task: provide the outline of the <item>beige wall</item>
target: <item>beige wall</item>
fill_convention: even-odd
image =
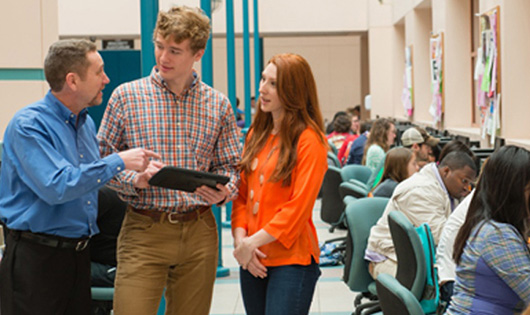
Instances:
[[[3,43],[0,47],[0,69],[10,70],[27,69],[42,69],[45,55],[50,44],[58,39],[57,4],[57,0],[20,0],[16,1],[0,1],[0,37]],[[0,78],[0,133],[0,139],[3,139],[5,128],[15,112],[21,108],[43,97],[47,90],[47,84],[43,81],[28,81],[16,80],[10,81]]]
[[[363,85],[361,78],[363,74],[362,55],[362,41],[360,35],[345,35],[343,36],[303,36],[293,37],[289,36],[265,37],[263,41],[264,46],[263,53],[264,66],[274,54],[291,52],[299,54],[305,58],[311,66],[317,85],[321,107],[324,118],[331,120],[336,111],[343,111],[348,107],[352,107],[362,103],[363,96],[369,93],[368,83],[364,88],[366,92],[362,93]],[[214,38],[213,46],[214,56],[214,87],[224,93],[228,93],[226,57],[226,39],[222,37]],[[236,40],[236,95],[241,100],[240,109],[244,108],[244,85],[243,40],[239,36]],[[253,39],[250,43],[251,63],[251,95],[255,96],[255,89]],[[200,64],[195,68],[200,70]],[[363,75],[367,76],[367,69]]]
[[[370,67],[370,81],[371,103],[372,107],[371,114],[371,118],[374,119],[378,116],[385,117],[392,116],[393,112],[392,95],[393,82],[391,73],[393,64],[393,47],[392,42],[394,29],[391,25],[384,27],[378,27],[370,28],[369,33]]]
[[[412,47],[413,84],[413,97],[414,109],[413,120],[422,122],[432,121],[432,117],[428,112],[432,97],[430,89],[429,51],[429,41],[432,28],[432,17],[430,9],[415,9],[405,16],[405,45]]]
[[[393,116],[392,95],[389,91],[392,91],[393,86],[392,69],[395,54],[395,50],[393,46],[393,30],[392,21],[393,5],[385,2],[381,3],[377,0],[370,0],[368,9],[369,21],[368,42],[369,60],[369,75],[371,102],[370,118]]]
[[[445,0],[444,21],[445,27],[437,30],[439,32],[444,31],[444,78],[445,110],[444,125],[446,128],[465,127],[469,127],[472,119],[472,93],[473,75],[472,71],[473,67],[471,57],[472,46],[471,39],[471,8],[470,1],[454,0]]]
[[[393,65],[393,112],[390,116],[402,120],[410,120],[406,114],[401,99],[403,91],[404,85],[405,63],[405,28],[404,23],[394,25],[393,46],[392,50],[394,54],[392,59]]]
[[[471,12],[471,0],[394,0],[378,6],[371,2],[369,7],[370,63],[371,92],[373,100],[373,112],[381,115],[402,118],[401,91],[403,87],[404,60],[402,52],[404,46],[412,45],[413,49],[415,105],[416,110],[412,122],[432,126],[432,118],[428,112],[431,97],[430,86],[430,72],[428,54],[430,32],[437,33],[444,32],[444,76],[445,108],[444,127],[453,133],[469,136],[473,139],[480,139],[480,128],[472,124],[473,94],[473,65],[470,53],[476,48],[472,42],[471,26],[474,13],[481,13],[500,6],[500,88],[502,95],[500,136],[506,139],[506,143],[513,143],[530,148],[530,125],[526,122],[530,112],[527,95],[530,90],[530,82],[527,78],[530,67],[530,43],[527,39],[530,35],[530,0],[479,0],[479,12]],[[381,27],[372,21],[385,21],[389,19],[380,9],[390,5],[392,14],[390,25],[394,28],[393,32],[383,32]],[[387,46],[386,41],[392,41],[393,52],[381,53]],[[389,66],[393,68],[393,75],[390,81],[384,76]],[[387,90],[390,86],[393,96],[390,100],[393,104],[391,108],[385,102],[389,102]],[[487,141],[482,139],[482,146],[486,145]]]
[[[530,43],[528,39],[530,36],[530,1],[520,0],[505,0],[500,8],[501,14],[501,62],[502,124],[502,135],[507,138],[511,138],[518,139],[523,138],[530,139],[530,125],[527,118],[530,117],[530,104],[529,100],[530,82],[528,78],[528,74],[530,70]]]
[[[275,54],[289,52],[300,54],[307,60],[312,69],[317,85],[322,112],[324,117],[330,120],[336,112],[361,103],[361,41],[359,36],[304,36],[300,37],[269,37],[264,39],[264,60],[266,61]]]
[[[213,45],[213,61],[214,87],[228,96],[227,68],[226,37],[220,37],[218,38],[214,38]],[[236,65],[236,94],[241,103],[239,107],[240,109],[244,109],[245,104],[244,85],[244,66],[243,45],[243,41],[241,37],[237,37],[235,41],[236,47],[236,55],[235,59]],[[250,43],[250,50],[251,86],[251,96],[255,96],[254,77],[254,56],[253,41],[251,38]]]
[[[367,7],[369,0],[335,0],[331,1],[311,0],[298,1],[272,0],[259,1],[260,33],[274,33],[299,32],[310,33],[339,32],[366,31],[368,22]],[[140,0],[90,0],[59,0],[59,35],[64,36],[84,36],[88,35],[107,36],[127,36],[140,34]],[[219,6],[212,14],[213,33],[218,34],[225,34],[226,25],[225,0]],[[200,0],[159,0],[159,9],[166,10],[175,4],[193,6],[200,6]],[[242,1],[234,1],[235,33],[242,33]],[[251,13],[249,17],[250,29],[253,30],[253,1],[249,1],[249,9]],[[97,17],[97,23],[94,23],[94,17]]]

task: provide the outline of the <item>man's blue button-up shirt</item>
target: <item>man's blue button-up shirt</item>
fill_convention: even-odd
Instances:
[[[49,91],[43,99],[24,108],[16,113],[5,131],[0,178],[0,219],[11,229],[75,238],[91,236],[99,232],[96,222],[98,189],[118,173],[124,169],[124,162],[116,153],[101,159],[96,138],[95,124],[85,109],[76,116]]]

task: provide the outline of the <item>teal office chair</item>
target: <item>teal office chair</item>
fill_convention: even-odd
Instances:
[[[370,174],[366,177],[347,177],[350,172],[349,170],[344,170],[344,168],[351,166],[361,166],[359,165],[348,165],[343,168],[344,171],[341,171],[341,175],[344,174],[343,178],[344,180],[339,189],[343,199],[346,196],[353,196],[356,198],[363,198],[367,196],[372,189],[376,180],[380,180],[380,176],[382,176],[383,169],[385,160],[382,161],[373,173],[370,169]]]
[[[411,291],[415,298],[419,301],[422,296],[426,281],[427,269],[423,246],[416,230],[407,217],[401,211],[391,211],[388,216],[388,222],[397,258],[398,264],[396,278],[404,287]]]
[[[413,294],[409,290],[399,283],[399,281],[390,275],[386,274],[380,274],[376,280],[376,284],[379,301],[383,314],[400,315],[423,315],[424,313],[419,302]]]
[[[346,196],[353,196],[356,198],[362,198],[367,196],[369,191],[367,187],[367,183],[370,178],[372,174],[371,169],[365,166],[359,165],[345,165],[341,170],[341,177],[343,181],[339,188],[339,193],[342,199]]]
[[[333,232],[335,228],[342,224],[341,218],[344,211],[345,206],[339,192],[339,186],[342,182],[339,168],[333,166],[329,166],[324,177],[321,189],[321,210],[320,214],[323,221],[331,225],[330,232]]]
[[[340,169],[341,168],[341,164],[336,154],[336,153],[328,151],[327,154],[328,165],[336,167]]]
[[[350,165],[345,165],[341,170],[341,175],[343,182],[347,182],[351,180],[357,180],[363,183],[367,183],[372,174],[372,170],[369,167],[361,165],[352,164]]]
[[[354,301],[355,314],[359,314],[366,309],[377,305],[377,302],[361,303],[363,297],[373,298],[374,296],[368,292],[370,284],[375,287],[375,283],[368,270],[368,263],[364,258],[367,243],[371,227],[374,226],[382,215],[389,199],[380,197],[356,199],[348,203],[345,212],[345,216],[348,229],[348,235],[346,249],[346,259],[343,278],[351,291],[361,292]]]
[[[331,140],[328,139],[328,144],[332,151],[335,155],[338,155],[338,149]]]
[[[348,182],[342,182],[339,187],[339,194],[343,200],[348,196],[350,196],[358,199],[367,197],[370,190],[368,190],[366,185],[365,184],[359,185],[361,184],[357,184],[357,181],[350,181]]]

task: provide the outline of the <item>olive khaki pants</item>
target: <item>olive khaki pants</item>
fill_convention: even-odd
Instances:
[[[118,263],[115,286],[114,307],[114,315],[147,315],[156,314],[163,292],[166,299],[166,315],[205,315],[209,314],[218,260],[218,239],[216,223],[211,210],[207,211],[194,220],[186,222],[172,223],[166,219],[161,222],[156,222],[151,218],[128,209],[121,230],[118,240],[117,259]]]

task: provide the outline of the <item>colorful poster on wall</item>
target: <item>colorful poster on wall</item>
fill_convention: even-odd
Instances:
[[[485,13],[480,16],[480,45],[477,51],[477,58],[475,68],[474,78],[477,82],[479,87],[477,91],[476,104],[481,114],[481,129],[482,139],[489,136],[490,144],[494,145],[496,136],[501,128],[501,122],[500,118],[501,112],[501,102],[500,83],[499,42],[500,38],[499,27],[499,7]]]
[[[401,99],[403,104],[406,117],[412,117],[414,108],[413,101],[413,78],[412,55],[412,46],[405,47],[405,63],[404,84],[402,92],[402,96]]]
[[[444,106],[443,102],[444,98],[443,95],[444,91],[443,86],[443,33],[431,36],[430,43],[430,54],[431,86],[432,99],[429,112],[433,117],[433,127],[442,127]]]

